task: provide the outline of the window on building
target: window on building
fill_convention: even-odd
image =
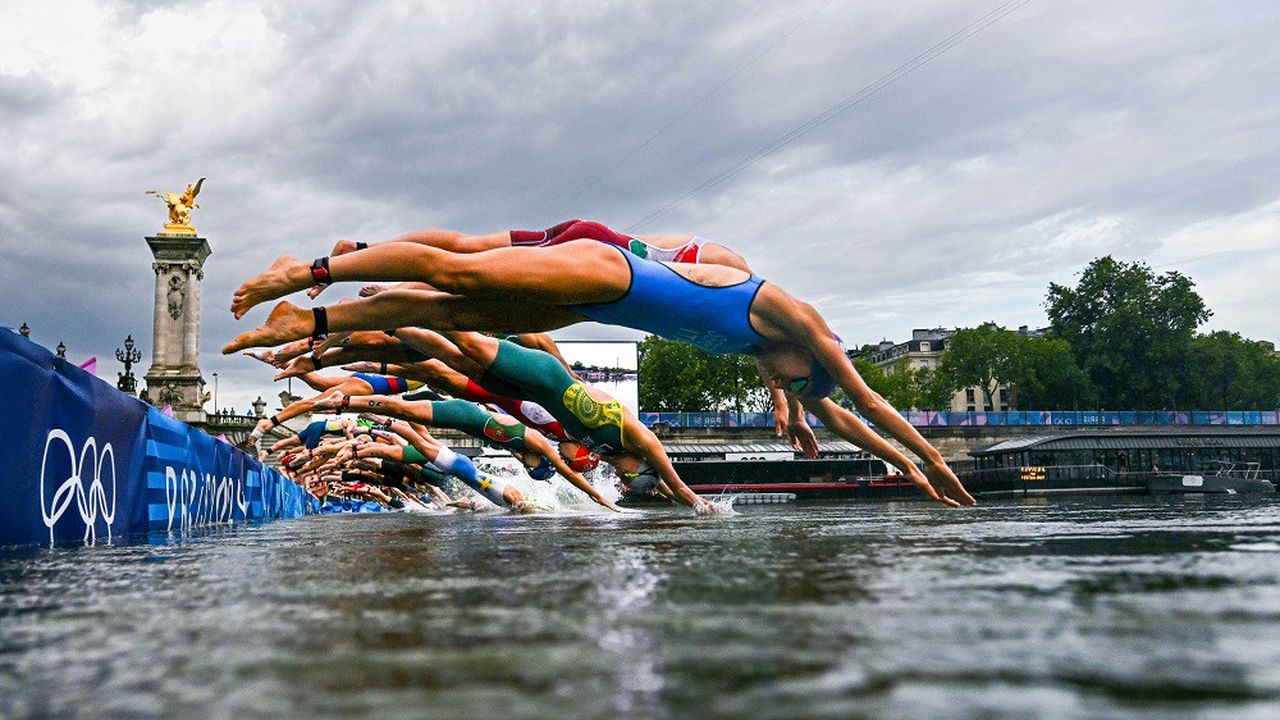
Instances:
[[[975,412],[976,408],[973,404],[969,404],[967,407],[967,411],[970,412]]]
[[[928,341],[920,341],[920,352],[931,352],[931,343]]]
[[[965,396],[966,402],[971,404],[975,402],[975,392],[974,388],[967,388],[965,392]],[[972,408],[969,409],[972,410]]]

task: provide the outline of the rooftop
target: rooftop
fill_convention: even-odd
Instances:
[[[974,457],[1035,449],[1039,450],[1146,449],[1191,447],[1198,446],[1227,447],[1280,447],[1280,428],[1252,426],[1197,426],[1191,427],[1091,429],[1050,434],[1029,435],[1007,440],[969,452]]]

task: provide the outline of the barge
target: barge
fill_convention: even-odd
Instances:
[[[668,443],[665,448],[682,480],[697,494],[705,496],[737,495],[745,504],[787,502],[794,500],[831,500],[872,499],[914,495],[920,493],[906,477],[891,470],[885,462],[844,441],[819,442],[818,458],[807,459],[786,443]],[[663,498],[624,491],[620,502],[624,504],[667,503]]]

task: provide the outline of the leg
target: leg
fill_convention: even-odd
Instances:
[[[725,247],[717,243],[707,243],[700,248],[698,259],[698,263],[717,264],[735,268],[752,274],[751,269],[743,257]]]
[[[317,392],[324,392],[339,386],[345,382],[348,378],[326,377],[314,372],[306,372],[295,376]]]
[[[371,330],[408,326],[430,327],[445,330],[483,330],[507,332],[545,332],[584,321],[582,317],[564,306],[459,297],[451,295],[413,291],[389,291],[368,298],[332,306],[327,309],[330,331]],[[291,340],[308,337],[314,330],[313,312],[283,301],[275,307],[263,326],[240,335],[223,349],[224,355],[252,347],[274,346]]]
[[[425,282],[448,293],[480,297],[503,297],[553,305],[565,305],[613,301],[622,296],[630,286],[630,268],[617,251],[595,241],[576,241],[548,248],[505,248],[470,254],[451,253],[434,247],[405,243],[391,243],[330,259],[330,277],[335,281],[391,280]],[[233,296],[232,310],[238,318],[259,303],[304,289],[314,284],[309,263],[284,256],[263,273],[244,283]]]
[[[383,243],[373,243],[368,247],[374,247],[389,243],[403,242],[429,246],[457,253],[470,253],[511,246],[511,234],[505,231],[488,235],[470,236],[460,232],[436,229],[429,229],[408,233]],[[334,256],[356,251],[354,242],[340,240],[334,247]]]

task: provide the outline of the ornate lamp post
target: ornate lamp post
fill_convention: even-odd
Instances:
[[[215,387],[214,390],[214,414],[217,415],[218,413],[218,373],[213,371],[212,375],[214,382]]]
[[[265,409],[267,403],[259,396],[252,404],[255,416],[260,418],[264,417]]]
[[[24,322],[18,330],[19,334],[28,339],[30,338],[30,329],[28,325]]]
[[[61,340],[55,349],[55,353],[56,357],[66,360],[66,351],[67,349],[64,343]]]
[[[133,395],[136,390],[136,379],[131,371],[132,365],[141,359],[141,351],[137,350],[130,334],[125,341],[123,350],[117,348],[116,355],[117,359],[125,365],[125,373],[118,373],[119,380],[116,387],[126,394]]]

